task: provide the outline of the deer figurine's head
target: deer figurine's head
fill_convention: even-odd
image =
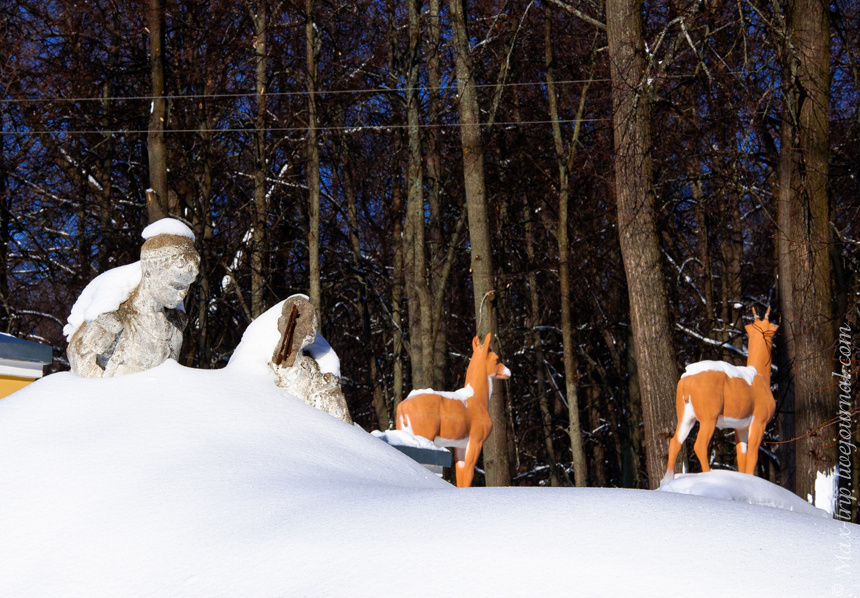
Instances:
[[[768,307],[763,318],[759,320],[754,307],[752,310],[754,319],[752,323],[745,326],[748,337],[748,356],[747,365],[752,366],[769,381],[770,377],[771,351],[773,338],[780,325],[769,322],[770,307]]]
[[[473,339],[473,358],[472,363],[476,362],[475,358],[485,356],[484,363],[485,375],[490,378],[506,379],[511,376],[510,370],[500,362],[498,355],[489,349],[491,337],[491,333],[488,333],[482,343],[477,335]],[[479,359],[476,363],[480,363]]]
[[[774,335],[778,329],[780,325],[769,322],[769,317],[770,307],[768,307],[762,319],[759,319],[754,308],[752,310],[754,320],[752,323],[745,326],[748,337],[751,341],[755,338],[763,337],[767,344],[770,346]]]

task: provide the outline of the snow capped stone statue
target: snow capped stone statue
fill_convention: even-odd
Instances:
[[[189,287],[197,277],[200,258],[194,247],[194,235],[190,228],[178,220],[166,218],[147,226],[141,235],[144,239],[139,262],[107,271],[93,280],[84,290],[73,308],[64,331],[69,341],[67,353],[72,371],[82,376],[94,378],[115,376],[143,371],[158,366],[169,358],[177,359],[182,343],[182,332],[187,322],[183,302]]]
[[[326,343],[318,333],[319,319],[316,311],[304,295],[293,295],[284,302],[278,324],[280,340],[272,356],[271,365],[277,377],[277,386],[302,399],[308,404],[350,424],[353,424],[340,386],[338,372],[333,372],[325,365],[318,362],[314,355],[327,355],[330,351],[330,347],[320,347],[319,343]]]

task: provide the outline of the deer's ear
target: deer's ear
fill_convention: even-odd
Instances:
[[[472,343],[473,351],[477,350],[479,348],[480,344],[480,340],[478,336],[475,336]]]
[[[489,345],[491,340],[492,334],[493,333],[488,333],[485,338],[483,342],[483,346],[489,349]]]

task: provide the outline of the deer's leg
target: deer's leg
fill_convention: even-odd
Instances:
[[[746,467],[748,440],[749,436],[749,427],[741,429],[735,429],[737,466],[738,472],[745,472]]]
[[[465,458],[463,462],[458,461],[457,466],[457,487],[470,487],[474,476],[474,469],[481,451],[484,442],[493,428],[490,422],[483,424],[473,425],[470,432],[470,436],[466,450]]]
[[[462,487],[462,479],[465,465],[466,453],[467,452],[466,448],[460,448],[458,447],[454,449],[455,457],[455,472],[457,487]]]
[[[757,462],[758,452],[764,434],[766,422],[760,422],[754,419],[749,429],[749,439],[748,450],[744,472],[754,476]]]
[[[694,451],[701,464],[702,472],[706,472],[710,471],[708,459],[708,447],[716,426],[716,418],[709,420],[700,420],[698,436],[694,446]]]
[[[683,444],[696,421],[696,417],[691,403],[683,401],[683,397],[679,397],[676,407],[678,422],[675,433],[670,440],[667,469],[662,482],[671,481],[674,477],[675,466],[677,457]]]

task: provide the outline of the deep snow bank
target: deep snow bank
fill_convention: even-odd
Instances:
[[[0,597],[153,597],[414,596],[720,596],[825,597],[839,584],[845,596],[860,594],[860,527],[776,509],[672,493],[608,489],[484,488],[456,490],[381,441],[308,406],[276,388],[269,373],[253,355],[270,357],[272,349],[253,332],[245,337],[250,342],[223,371],[193,371],[170,361],[148,372],[113,379],[87,380],[68,373],[51,375],[0,401]],[[847,541],[854,559],[844,571],[836,559]]]

